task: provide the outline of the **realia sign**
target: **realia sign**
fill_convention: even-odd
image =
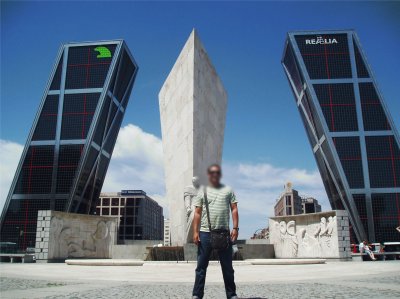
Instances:
[[[305,42],[308,45],[323,45],[336,44],[339,42],[334,38],[323,38],[322,36],[318,36],[314,39],[306,39]]]

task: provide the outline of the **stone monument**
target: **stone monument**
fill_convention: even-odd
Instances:
[[[223,145],[227,100],[227,96],[223,86],[195,30],[193,30],[159,93],[159,103],[163,144],[166,191],[169,204],[171,239],[172,245],[183,245],[187,241],[185,232],[187,221],[187,214],[182,197],[185,187],[189,185],[193,177],[197,176],[202,184],[206,181],[206,168],[213,163],[221,163]]]

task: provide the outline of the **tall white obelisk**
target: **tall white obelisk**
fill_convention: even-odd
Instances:
[[[193,176],[198,176],[202,183],[206,183],[206,168],[213,163],[221,163],[227,103],[227,96],[224,88],[195,30],[193,30],[189,37],[159,93],[159,102],[161,122],[167,198],[169,202],[171,241],[172,245],[182,245],[186,243],[185,231],[186,227],[186,213],[184,205],[184,187],[190,185]]]

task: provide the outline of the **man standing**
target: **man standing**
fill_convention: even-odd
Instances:
[[[237,201],[233,190],[229,187],[224,185],[220,182],[222,174],[221,168],[218,164],[214,164],[208,167],[208,186],[199,192],[194,201],[195,210],[193,222],[193,242],[198,246],[196,276],[192,295],[194,299],[199,299],[203,298],[207,268],[212,250],[210,239],[210,233],[205,200],[208,202],[209,216],[212,231],[213,229],[224,229],[229,230],[229,222],[230,212],[232,213],[233,227],[230,236],[232,242],[237,240],[239,228],[238,225],[239,218],[238,214]],[[236,294],[236,286],[234,280],[234,270],[232,264],[232,243],[228,248],[218,251],[225,287],[226,295],[228,299],[234,299],[238,298]]]

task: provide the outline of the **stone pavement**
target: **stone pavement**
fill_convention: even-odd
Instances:
[[[70,266],[63,264],[1,264],[0,277],[0,284],[1,298],[139,298],[190,298],[195,265],[191,263],[162,263],[150,262],[141,267],[117,266]],[[280,265],[255,266],[240,262],[235,264],[238,289],[238,295],[243,298],[400,298],[400,261],[388,261],[384,262],[331,262],[320,265]],[[213,263],[209,266],[205,298],[224,298],[222,279],[220,268],[218,264]]]

